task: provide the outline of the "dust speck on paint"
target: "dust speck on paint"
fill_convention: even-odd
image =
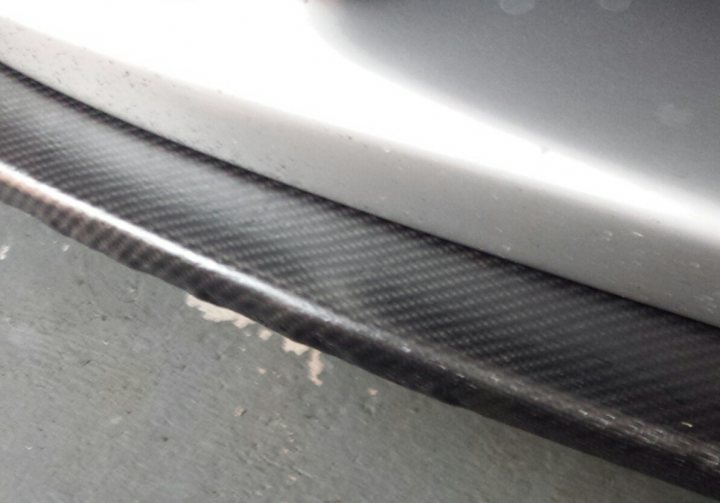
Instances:
[[[241,329],[255,323],[251,319],[225,308],[219,307],[207,302],[201,300],[191,295],[186,295],[186,305],[194,308],[201,312],[203,319],[214,322],[230,322],[238,328]]]
[[[10,246],[8,245],[2,245],[4,246],[0,246],[0,261],[5,260],[7,257],[10,250]]]
[[[244,415],[246,411],[244,408],[240,407],[236,407],[234,410],[233,415],[236,417],[240,417]]]
[[[368,390],[367,391],[370,396],[375,396],[377,395],[379,391],[377,389],[373,388],[368,388]]]
[[[267,371],[265,368],[259,367],[257,369],[258,374],[264,375],[268,372]]]

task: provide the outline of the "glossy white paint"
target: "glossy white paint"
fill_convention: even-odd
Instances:
[[[315,193],[419,229],[591,285],[720,325],[720,199],[687,183],[667,178],[537,130],[529,130],[498,114],[464,105],[461,99],[428,88],[421,79],[403,78],[343,44],[317,20],[330,18],[344,2],[305,2],[290,0],[112,2],[29,0],[8,0],[0,8],[0,60],[57,89],[116,116],[204,152]],[[657,119],[681,127],[693,117],[687,111],[666,103]],[[534,16],[539,5],[499,2],[500,11],[508,17]]]

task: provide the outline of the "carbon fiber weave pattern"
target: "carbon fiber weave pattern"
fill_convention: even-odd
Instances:
[[[317,197],[210,158],[130,126],[39,85],[5,67],[0,67],[0,199],[33,215],[54,228],[134,268],[153,274],[203,299],[238,311],[296,340],[356,364],[410,388],[687,487],[720,497],[720,330],[611,295],[418,232]]]

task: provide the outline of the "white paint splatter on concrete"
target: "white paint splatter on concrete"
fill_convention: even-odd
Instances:
[[[308,362],[307,360],[308,370],[308,377],[312,383],[318,386],[324,384],[320,377],[324,369],[324,364],[321,357],[321,352],[286,338],[284,338],[282,347],[285,352],[290,352],[300,356],[308,352],[309,350]]]
[[[321,352],[312,348],[308,361],[308,373],[310,381],[317,386],[321,386],[324,382],[319,378],[324,369],[324,364],[321,357]]]
[[[265,368],[259,367],[258,366],[257,370],[259,374],[264,375],[268,372],[267,371]]]
[[[61,247],[62,251],[63,252],[67,252],[69,250],[70,246],[69,244],[65,244]]]
[[[300,356],[307,352],[310,348],[307,346],[296,342],[289,339],[285,338],[282,343],[282,347],[285,352],[291,352],[299,356]]]
[[[10,250],[10,246],[8,245],[2,245],[4,246],[0,246],[0,261],[2,261],[6,259]]]
[[[201,312],[204,319],[217,323],[222,322],[232,322],[238,329],[242,329],[256,322],[246,317],[228,309],[222,308],[201,300],[191,295],[186,295],[186,305],[194,308]]]
[[[244,415],[246,411],[244,408],[240,407],[236,407],[234,410],[233,415],[236,417],[240,417]]]
[[[377,396],[379,392],[377,389],[373,388],[368,388],[368,390],[367,391],[370,396]]]
[[[256,322],[244,316],[227,309],[219,307],[188,294],[186,297],[186,305],[194,308],[201,312],[204,319],[214,322],[231,322],[240,330]],[[321,352],[304,345],[283,337],[282,340],[282,349],[287,353],[292,353],[299,356],[309,353],[307,362],[308,376],[309,380],[315,385],[320,386],[323,382],[320,376],[324,370],[324,365]],[[261,340],[266,341],[270,339],[274,333],[263,326],[258,332],[258,336]],[[258,372],[263,375],[267,372],[265,368],[257,368]]]

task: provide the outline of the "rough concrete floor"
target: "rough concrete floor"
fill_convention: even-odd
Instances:
[[[55,233],[16,210],[0,205],[0,415],[0,502],[24,502],[426,502],[701,502],[707,499],[403,389],[338,360],[294,344],[235,314],[206,305],[155,279],[130,270]]]

